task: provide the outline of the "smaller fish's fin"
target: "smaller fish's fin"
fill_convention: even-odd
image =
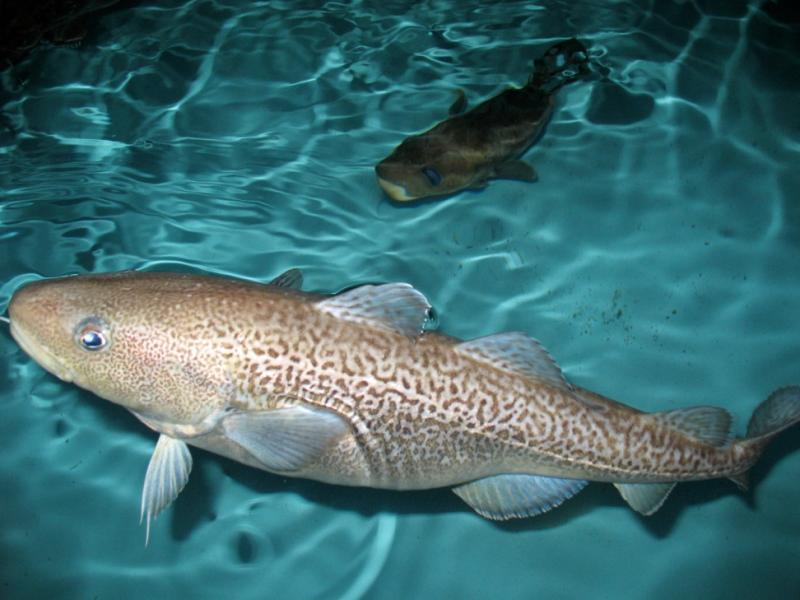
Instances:
[[[464,90],[460,89],[457,92],[457,98],[450,107],[448,112],[450,116],[454,116],[462,113],[466,110],[468,105],[468,101]]]
[[[697,406],[655,413],[651,413],[649,417],[663,423],[689,437],[707,444],[717,447],[727,446],[731,440],[732,415],[726,410],[718,407],[704,406]]]
[[[546,382],[566,391],[572,391],[572,387],[565,379],[560,369],[554,360],[539,342],[521,332],[507,332],[487,336],[460,343],[455,348],[457,352],[506,371],[520,373]]]
[[[141,501],[140,523],[146,516],[146,538],[145,545],[149,544],[150,522],[178,496],[187,483],[192,466],[192,458],[186,442],[161,434],[157,442],[146,472]]]
[[[477,181],[473,182],[469,189],[475,191],[479,191],[485,189],[488,185],[489,181],[485,178]]]
[[[298,290],[301,288],[303,281],[303,275],[301,270],[297,268],[292,268],[281,274],[268,283],[274,286]]]
[[[407,283],[392,283],[381,285],[364,285],[325,299],[317,303],[317,308],[340,319],[370,325],[394,332],[400,332],[412,338],[416,337],[422,332],[431,307],[424,295]]]
[[[484,478],[454,487],[453,491],[474,510],[483,517],[494,520],[505,520],[535,516],[555,508],[584,488],[588,482],[584,480],[566,479],[524,474],[503,474]]]
[[[503,162],[494,169],[494,177],[502,179],[511,179],[532,182],[536,181],[538,177],[537,173],[533,167],[527,163],[519,160]]]
[[[628,484],[620,483],[613,484],[631,508],[642,515],[649,516],[659,510],[675,486],[675,482],[668,483],[632,483]]]
[[[246,450],[270,471],[285,472],[296,471],[319,457],[338,438],[348,431],[348,424],[334,412],[305,406],[293,406],[258,412],[242,412],[229,415],[223,419],[223,430],[228,438]]]

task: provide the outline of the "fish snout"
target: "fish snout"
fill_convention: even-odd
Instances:
[[[42,282],[33,282],[26,285],[14,293],[8,308],[8,312],[11,322],[19,327],[32,328],[36,323],[40,323],[48,316],[52,317],[58,311],[58,304],[54,298],[45,292]]]
[[[379,163],[375,166],[375,170],[376,174],[379,179],[386,179],[388,176],[388,168],[387,168],[384,160]]]
[[[22,349],[45,369],[65,381],[73,381],[73,375],[57,357],[58,338],[60,338],[62,306],[55,295],[50,292],[50,287],[44,281],[29,283],[14,293],[8,308],[11,335]]]
[[[414,195],[409,194],[405,186],[391,181],[392,177],[392,168],[386,164],[386,160],[375,166],[375,169],[379,185],[392,200],[399,202],[406,202],[416,199]]]

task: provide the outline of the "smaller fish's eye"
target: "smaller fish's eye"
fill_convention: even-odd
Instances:
[[[428,166],[422,168],[422,172],[428,180],[430,184],[434,186],[438,186],[442,180],[442,176],[435,168]]]
[[[76,340],[81,348],[90,351],[96,351],[105,348],[108,344],[108,338],[106,334],[105,329],[102,324],[93,319],[89,319],[79,325],[76,331]]]

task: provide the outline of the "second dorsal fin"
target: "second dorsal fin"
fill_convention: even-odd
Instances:
[[[539,342],[521,332],[507,332],[487,336],[464,342],[455,347],[456,351],[481,362],[485,362],[505,371],[520,373],[541,380],[566,391],[572,391],[572,386],[565,379],[560,369],[554,360]]]

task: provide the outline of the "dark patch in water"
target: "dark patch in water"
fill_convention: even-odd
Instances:
[[[629,92],[622,87],[610,82],[601,82],[594,86],[587,114],[588,121],[598,124],[631,124],[648,118],[653,112],[655,103],[652,97],[646,94],[634,94]]]
[[[777,22],[787,25],[800,25],[800,4],[792,0],[773,0],[770,2],[763,3],[760,7],[761,11]]]
[[[69,423],[63,418],[58,418],[55,424],[54,431],[56,437],[62,437],[66,436],[70,429]]]
[[[180,541],[189,539],[193,530],[206,521],[211,522],[215,521],[217,516],[212,507],[212,501],[214,497],[215,491],[208,481],[208,476],[204,465],[208,458],[206,453],[194,452],[194,465],[189,481],[175,503],[175,508],[172,512],[171,533],[173,539]]]
[[[240,533],[237,539],[236,546],[236,552],[239,561],[244,564],[252,562],[256,553],[255,543],[250,535],[246,533]]]

